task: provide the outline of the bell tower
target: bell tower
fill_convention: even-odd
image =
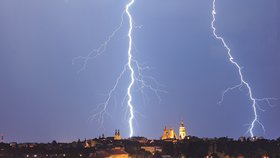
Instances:
[[[118,129],[119,130],[116,129],[115,131],[114,140],[121,140],[122,138],[121,137],[120,130]]]
[[[181,120],[179,130],[179,139],[182,140],[185,138],[187,133],[186,132],[186,128],[185,128],[183,120]]]

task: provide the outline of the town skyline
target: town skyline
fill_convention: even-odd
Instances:
[[[0,135],[0,143],[49,143],[53,141],[55,141],[61,143],[68,143],[75,142],[81,140],[103,139],[112,139],[116,141],[125,140],[130,140],[144,138],[142,139],[153,140],[158,140],[174,142],[185,140],[187,140],[191,138],[199,138],[198,136],[192,135],[188,133],[188,130],[183,120],[181,120],[178,126],[178,128],[174,128],[174,126],[166,126],[166,124],[159,133],[159,136],[156,138],[152,138],[146,137],[142,135],[129,137],[124,137],[120,129],[114,129],[114,135],[112,130],[111,134],[112,133],[111,135],[105,135],[104,133],[100,134],[96,137],[82,138],[78,138],[75,140],[62,141],[53,139],[53,140],[46,142],[40,142],[30,141],[22,142],[14,141],[12,142],[6,141],[4,135]],[[214,139],[225,138],[233,140],[243,140],[241,141],[248,139],[254,141],[260,139],[260,140],[267,139],[265,140],[270,140],[264,137],[262,136],[253,136],[255,137],[245,136],[243,135],[237,138],[232,138],[227,136],[213,137],[201,137],[200,139],[210,140]],[[270,139],[272,140],[280,139],[280,135],[278,138],[273,139]]]

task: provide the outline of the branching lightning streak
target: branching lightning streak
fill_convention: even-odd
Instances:
[[[259,102],[263,101],[267,103],[269,105],[273,105],[269,102],[272,100],[274,100],[277,98],[265,98],[259,99],[254,97],[252,91],[252,90],[248,82],[244,80],[243,74],[242,72],[242,68],[234,59],[231,53],[231,50],[228,45],[225,41],[224,38],[216,34],[216,28],[214,25],[214,24],[216,20],[215,14],[216,16],[216,8],[215,3],[216,5],[216,0],[213,0],[212,7],[212,15],[213,21],[212,19],[211,25],[213,32],[213,36],[214,34],[215,38],[221,41],[224,47],[227,51],[227,54],[229,58],[229,61],[238,69],[238,73],[240,77],[240,84],[234,86],[226,89],[222,94],[222,97],[219,103],[222,103],[224,98],[225,94],[237,88],[241,89],[244,85],[248,90],[248,94],[250,101],[251,99],[252,104],[251,106],[253,110],[254,117],[249,127],[248,132],[249,132],[251,137],[254,137],[254,133],[253,131],[255,127],[256,123],[258,123],[262,128],[264,132],[265,130],[263,125],[259,120],[258,112],[257,110],[257,106],[260,110],[258,103]]]
[[[97,109],[99,109],[100,106],[101,108],[100,112],[97,113],[93,115],[92,116],[93,120],[94,118],[98,118],[98,120],[102,125],[104,120],[103,119],[105,114],[107,114],[107,108],[112,97],[114,92],[115,92],[117,87],[127,68],[127,65],[125,65],[123,69],[117,78],[113,87],[110,91],[109,90],[108,96],[104,103],[98,105]]]
[[[119,31],[123,24],[124,18],[124,12],[123,12],[121,17],[121,21],[119,25],[109,36],[106,40],[106,41],[101,44],[98,48],[92,49],[88,55],[86,56],[79,56],[73,59],[72,61],[72,65],[74,65],[77,60],[82,60],[83,62],[82,68],[77,72],[79,73],[84,70],[85,70],[89,60],[94,59],[101,55],[106,51],[107,47],[107,46],[112,39],[118,31]]]
[[[83,64],[81,68],[78,72],[85,70],[89,60],[94,59],[103,54],[106,50],[108,45],[118,31],[122,28],[125,14],[128,18],[129,27],[127,35],[128,39],[128,49],[127,54],[128,56],[127,61],[124,65],[122,70],[118,76],[113,86],[110,90],[107,95],[107,99],[102,103],[97,106],[96,110],[100,112],[93,114],[92,117],[93,119],[97,118],[100,123],[103,124],[105,115],[108,114],[107,111],[108,107],[113,96],[116,92],[120,81],[127,71],[129,75],[130,80],[127,88],[126,93],[122,101],[122,105],[126,100],[127,107],[129,112],[128,121],[130,133],[129,132],[129,137],[132,137],[134,133],[133,122],[135,118],[135,107],[132,102],[133,100],[132,91],[134,88],[134,86],[137,82],[138,86],[143,95],[143,89],[148,89],[155,93],[159,100],[159,92],[166,92],[159,89],[159,85],[153,77],[144,75],[140,72],[150,68],[148,67],[143,67],[139,64],[137,60],[133,58],[132,50],[133,42],[132,34],[133,32],[133,28],[140,28],[143,26],[134,26],[133,18],[130,12],[130,7],[134,4],[135,0],[130,0],[125,6],[125,8],[121,16],[121,21],[119,25],[108,37],[98,48],[94,49],[86,56],[79,56],[73,59],[72,64],[75,64],[76,60],[81,60]]]
[[[134,84],[135,80],[134,75],[135,74],[134,70],[132,66],[132,56],[131,52],[132,48],[132,30],[133,28],[131,12],[130,14],[129,10],[132,5],[133,5],[134,1],[135,0],[131,0],[126,6],[126,14],[128,15],[129,19],[129,29],[128,34],[129,40],[128,57],[128,64],[127,64],[129,69],[131,73],[130,74],[131,81],[128,87],[127,92],[128,100],[127,102],[129,109],[130,114],[129,119],[129,124],[130,132],[129,137],[132,137],[133,135],[134,130],[133,128],[134,110],[134,106],[132,104],[132,100],[131,89]]]

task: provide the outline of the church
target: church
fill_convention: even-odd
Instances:
[[[120,134],[120,130],[118,129],[119,130],[115,130],[114,140],[121,140],[122,138]]]
[[[186,128],[185,128],[183,120],[180,122],[179,131],[179,138],[176,134],[173,128],[167,129],[167,127],[164,128],[163,134],[161,138],[161,140],[182,140],[186,137],[187,133],[186,132]]]

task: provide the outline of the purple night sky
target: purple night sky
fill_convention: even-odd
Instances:
[[[82,62],[77,62],[72,66],[72,60],[78,56],[85,56],[93,49],[98,47],[114,30],[120,23],[122,12],[127,1],[101,0],[0,0],[0,7],[0,117],[0,134],[4,135],[6,141],[28,142],[73,141],[79,139],[99,137],[103,132],[107,136],[113,136],[115,128],[120,130],[123,137],[128,137],[129,131],[127,120],[126,105],[122,103],[129,80],[127,73],[121,81],[114,96],[109,105],[108,114],[104,118],[103,126],[96,120],[91,119],[94,109],[106,99],[106,95],[113,86],[127,59],[128,40],[126,35],[128,30],[127,18],[125,16],[123,26],[112,39],[105,53],[95,59],[89,61],[85,70],[76,73],[82,66]],[[227,54],[220,41],[214,38],[211,27],[212,15],[212,1],[198,0],[137,0],[131,10],[136,25],[142,28],[135,28],[133,34],[133,56],[142,64],[150,67],[149,71],[144,71],[145,75],[153,76],[167,93],[160,93],[161,101],[150,91],[146,90],[146,95],[142,95],[135,85],[133,92],[133,101],[136,111],[136,118],[134,122],[135,136],[144,136],[150,138],[160,138],[165,125],[174,128],[177,133],[180,119],[184,120],[188,134],[200,137],[221,137],[226,136],[236,138],[250,135],[246,132],[253,117],[253,113],[246,88],[237,89],[226,94],[223,104],[218,104],[224,89],[239,84],[239,76],[236,68],[228,62]],[[245,80],[250,83],[255,98],[269,97],[280,98],[280,2],[276,0],[216,0],[216,23],[217,33],[225,39],[231,49],[236,61],[242,66]],[[272,139],[280,137],[280,100],[273,100],[273,107],[263,104],[258,108],[259,119],[265,127],[266,131],[262,130],[261,126],[256,126],[254,131],[256,135]]]

